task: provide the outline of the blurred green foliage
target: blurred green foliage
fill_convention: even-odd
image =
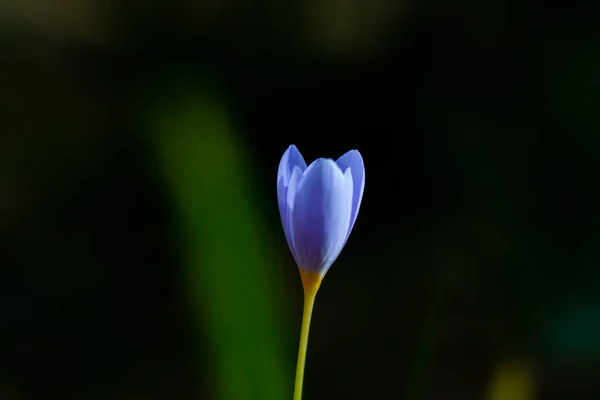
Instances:
[[[282,295],[281,270],[297,279],[278,224],[274,193],[257,190],[260,180],[274,192],[273,174],[282,148],[296,142],[309,157],[334,154],[352,145],[365,155],[370,184],[356,230],[318,303],[306,387],[324,398],[394,398],[400,388],[427,398],[479,399],[491,376],[490,397],[514,400],[533,389],[532,364],[553,378],[540,379],[540,399],[598,398],[597,360],[600,356],[599,201],[600,57],[596,15],[583,7],[530,3],[493,3],[429,1],[237,2],[216,0],[135,2],[9,0],[0,2],[1,65],[0,206],[0,399],[90,398],[188,399],[192,373],[204,399],[286,399],[291,395],[297,333],[281,331],[300,316],[278,310],[293,308],[298,298]],[[227,91],[205,70],[163,68],[183,59],[212,67]],[[185,287],[189,314],[179,319],[179,293]],[[194,350],[183,340],[191,321],[196,331]],[[443,290],[435,290],[438,271],[448,271]],[[131,115],[131,92],[137,92],[139,114]],[[291,268],[273,262],[283,250]],[[516,366],[497,362],[515,357],[525,360]],[[178,259],[174,259],[169,241],[175,236]],[[185,278],[171,286],[182,265]],[[154,152],[143,165],[149,143]],[[228,94],[239,109],[228,108]],[[162,184],[153,181],[158,168]]]
[[[261,216],[251,187],[254,179],[249,173],[248,156],[238,136],[234,135],[234,127],[220,91],[208,79],[200,85],[177,78],[167,91],[158,90],[146,94],[156,103],[144,110],[145,116],[165,183],[172,192],[173,199],[180,214],[175,228],[181,232],[180,250],[185,260],[188,294],[197,330],[206,329],[210,346],[211,370],[207,384],[219,393],[219,398],[227,400],[279,400],[290,396],[293,361],[282,349],[281,320],[277,318],[274,304],[278,302],[278,290],[271,285],[274,266],[274,253],[270,252],[269,233],[270,227]]]

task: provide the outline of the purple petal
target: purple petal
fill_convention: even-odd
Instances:
[[[355,223],[362,199],[365,185],[365,171],[362,157],[357,150],[351,150],[339,158],[335,163],[345,172],[349,167],[351,172],[353,180],[353,193],[351,217],[348,233],[349,235]]]
[[[299,185],[299,184],[303,177],[303,173],[299,167],[295,167],[290,180],[286,195],[286,206],[287,212],[284,230],[287,242],[294,259],[298,262],[297,256],[293,244],[290,224],[295,199]]]
[[[296,194],[290,219],[290,227],[293,246],[295,250],[297,263],[301,269],[324,274],[335,260],[341,251],[345,242],[350,223],[353,183],[350,170],[345,175],[335,162],[329,159],[318,159],[310,165],[304,173]]]
[[[283,155],[280,162],[278,170],[277,185],[284,184],[282,185],[288,186],[294,167],[298,166],[303,173],[306,170],[307,166],[301,154],[298,150],[295,145],[290,145]]]
[[[302,156],[294,145],[290,145],[285,152],[280,162],[279,166],[277,184],[278,203],[282,224],[287,242],[294,258],[296,257],[293,247],[289,225],[290,206],[293,202],[298,183],[302,177],[302,173],[306,168],[306,164]]]

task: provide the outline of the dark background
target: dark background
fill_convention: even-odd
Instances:
[[[278,161],[289,144],[296,144],[307,160],[338,156],[355,147],[363,154],[366,170],[365,196],[352,236],[322,285],[315,308],[305,378],[304,399],[404,399],[571,400],[600,398],[600,136],[600,32],[597,12],[583,3],[500,1],[371,0],[305,1],[81,1],[3,0],[0,13],[0,399],[172,399],[275,400],[291,398],[302,305],[301,281],[284,239],[277,208],[275,185]]]

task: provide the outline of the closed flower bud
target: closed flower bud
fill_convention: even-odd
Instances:
[[[300,270],[305,290],[318,289],[322,278],[340,253],[348,238],[356,220],[364,192],[365,178],[363,159],[357,150],[351,150],[337,160],[319,158],[307,166],[301,154],[295,146],[291,145],[284,154],[279,165],[277,187],[279,208],[283,227],[289,248]]]

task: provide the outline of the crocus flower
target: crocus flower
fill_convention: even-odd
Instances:
[[[355,223],[364,192],[365,174],[362,157],[357,150],[351,150],[335,161],[329,159],[319,158],[307,166],[301,154],[295,146],[291,145],[284,154],[279,165],[277,185],[279,209],[286,239],[292,254],[299,268],[304,290],[304,306],[300,337],[294,394],[294,400],[301,400],[304,370],[310,324],[315,298],[322,279],[343,248]]]
[[[277,185],[279,209],[287,243],[299,268],[306,291],[309,280],[317,290],[321,280],[340,253],[346,242],[355,223],[364,192],[365,178],[363,159],[357,150],[351,150],[335,161],[331,159],[320,158],[312,162],[308,167],[296,146],[292,145],[285,151],[279,165]]]

